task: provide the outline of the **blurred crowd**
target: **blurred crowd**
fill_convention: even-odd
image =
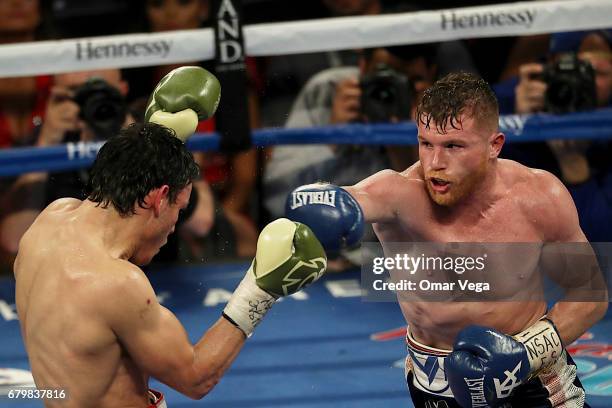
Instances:
[[[248,107],[251,128],[270,127],[305,127],[360,122],[394,122],[411,120],[421,93],[438,78],[455,71],[475,72],[491,83],[498,96],[501,114],[546,112],[560,113],[609,107],[612,93],[612,30],[595,30],[547,35],[493,38],[255,58],[247,57]],[[198,262],[254,255],[258,228],[268,220],[282,216],[286,195],[296,186],[321,180],[348,186],[383,168],[403,170],[417,160],[417,149],[405,146],[293,145],[231,153],[210,152],[193,154],[202,170],[202,179],[196,184],[191,202],[173,237],[156,260],[160,262]],[[146,101],[155,84],[168,72],[181,65],[200,65],[213,71],[211,61],[193,61],[175,65],[127,69],[114,69],[20,78],[0,78],[0,148],[50,146],[71,141],[103,141],[124,125],[143,118]],[[101,35],[193,29],[210,26],[210,0],[112,0],[93,2],[70,0],[0,0],[0,44]],[[612,241],[612,184],[609,143],[580,140],[552,140],[536,143],[506,144],[502,156],[555,173],[564,182],[574,197],[583,229],[590,241]],[[78,171],[26,173],[17,177],[0,177],[0,262],[9,267],[23,233],[47,204],[61,196],[84,198],[88,176],[87,168]],[[391,13],[509,2],[474,0],[464,1],[302,0],[243,0],[245,24],[253,23]],[[200,123],[198,131],[215,131],[215,118]],[[107,107],[103,118],[95,113],[95,104],[103,97]]]

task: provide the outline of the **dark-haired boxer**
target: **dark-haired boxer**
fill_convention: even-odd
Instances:
[[[56,200],[41,213],[22,238],[14,268],[16,283],[16,303],[24,341],[36,386],[45,390],[55,389],[62,399],[45,399],[45,405],[51,407],[166,407],[164,396],[148,388],[149,378],[153,377],[191,398],[202,398],[214,387],[239,353],[245,341],[279,297],[294,293],[320,277],[327,267],[324,250],[307,226],[282,218],[268,224],[260,233],[255,259],[224,309],[222,317],[193,345],[175,315],[159,303],[149,281],[139,266],[148,264],[174,229],[181,210],[187,208],[193,181],[199,177],[199,170],[183,141],[192,134],[199,117],[214,114],[220,91],[217,79],[200,68],[183,67],[168,74],[156,89],[150,103],[147,118],[157,123],[133,124],[111,138],[102,146],[92,167],[88,198],[82,201],[69,198]]]

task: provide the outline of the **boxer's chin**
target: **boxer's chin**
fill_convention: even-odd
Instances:
[[[427,188],[428,193],[433,202],[440,206],[447,207],[451,207],[463,199],[463,198],[469,193],[465,191],[463,183],[454,183],[448,187],[447,191],[442,193],[434,190],[428,183]]]
[[[151,259],[147,259],[139,257],[138,257],[130,260],[130,262],[140,267],[142,267],[147,265],[150,263]]]
[[[445,192],[441,192],[434,189],[429,181],[426,184],[428,193],[433,202],[440,206],[447,207],[451,207],[461,202],[473,193],[483,181],[485,179],[487,170],[487,163],[483,162],[475,171],[461,180],[452,180]]]
[[[474,188],[474,186],[467,183],[467,180],[463,182],[451,185],[447,192],[443,193],[440,193],[428,187],[428,192],[430,197],[437,205],[445,207],[451,207],[462,201],[465,198],[470,195]]]
[[[145,266],[149,264],[152,260],[155,255],[160,251],[158,249],[158,251],[146,253],[136,253],[129,261],[138,266]]]

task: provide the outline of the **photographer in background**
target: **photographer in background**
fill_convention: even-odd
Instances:
[[[37,146],[44,146],[54,145],[71,141],[85,141],[104,140],[117,132],[123,125],[133,122],[125,100],[128,90],[128,83],[122,79],[121,71],[117,69],[104,70],[58,74],[54,76],[50,97],[46,109],[45,119],[37,133]]]
[[[551,39],[547,63],[530,63],[520,66],[518,76],[493,87],[499,98],[501,112],[525,114],[543,112],[560,114],[594,109],[609,106],[612,88],[612,31],[607,30],[558,33],[551,35]],[[586,182],[591,176],[592,167],[588,159],[588,150],[591,144],[588,140],[575,141],[569,140],[550,140],[545,143],[521,143],[507,146],[502,153],[505,157],[514,159],[532,167],[543,168],[552,172],[569,185],[576,185]]]
[[[559,33],[551,35],[548,64],[531,63],[522,65],[519,70],[520,73],[514,91],[514,112],[519,113],[532,113],[539,112],[564,113],[592,109],[609,105],[611,101],[611,86],[612,74],[610,70],[612,39],[612,30],[600,30]]]
[[[499,99],[501,112],[524,114],[542,112],[560,114],[609,107],[612,102],[612,30],[594,30],[552,34],[546,63],[531,63],[520,66],[519,76],[493,87]],[[612,219],[612,170],[609,159],[611,151],[610,142],[582,140],[549,140],[545,142],[507,144],[500,156],[518,161],[528,166],[545,169],[560,177],[567,186],[576,203],[582,227],[590,241],[611,241],[612,233],[606,226]]]
[[[83,142],[104,141],[113,135],[117,134],[122,127],[134,121],[130,113],[125,98],[128,91],[128,84],[122,78],[121,71],[117,69],[104,70],[59,74],[55,76],[50,99],[47,106],[46,117],[41,126],[37,141],[37,146],[47,146],[70,142]],[[47,179],[44,200],[46,204],[62,197],[75,197],[83,193],[83,187],[89,178],[87,169],[54,173],[37,173],[43,179]]]
[[[62,74],[53,77],[51,90],[45,109],[44,119],[24,141],[23,145],[52,146],[67,142],[103,140],[110,133],[131,121],[123,97],[128,92],[128,84],[124,82],[118,69]],[[74,197],[82,193],[87,174],[87,169],[56,173],[38,172],[27,173],[16,178],[0,198],[0,251],[3,264],[10,264],[13,256],[17,250],[20,238],[43,208],[52,201],[60,197],[69,196]],[[95,81],[87,82],[94,77]]]

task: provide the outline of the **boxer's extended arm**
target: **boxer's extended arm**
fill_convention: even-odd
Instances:
[[[550,242],[550,252],[545,246],[542,257],[545,270],[550,277],[566,289],[566,301],[562,300],[556,303],[547,315],[555,323],[564,345],[569,345],[583,334],[605,315],[608,306],[606,286],[592,249],[580,227],[576,208],[570,194],[562,183],[553,174],[543,172],[540,176],[541,189],[548,197],[550,204],[541,214],[536,214],[540,220],[544,217],[551,221],[542,223],[546,242]],[[572,298],[580,301],[571,301]]]
[[[363,211],[365,222],[372,223],[385,223],[393,221],[397,215],[390,200],[393,190],[398,188],[397,177],[401,177],[397,172],[390,170],[382,170],[352,186],[345,188],[359,204]]]
[[[288,218],[308,225],[319,239],[327,251],[334,252],[360,244],[364,228],[364,222],[387,222],[392,220],[396,217],[390,199],[393,186],[397,187],[397,184],[391,185],[393,177],[402,177],[393,171],[385,170],[374,175],[351,187],[341,187],[327,183],[317,183],[301,186],[292,191],[287,198],[285,213]]]
[[[190,342],[183,327],[174,315],[158,303],[152,287],[140,269],[130,264],[125,264],[121,279],[112,281],[112,291],[101,298],[112,299],[106,309],[110,310],[108,320],[121,345],[126,349],[127,353],[144,373],[159,380],[192,398],[201,398],[214,387],[240,351],[245,339],[250,336],[278,297],[292,294],[320,278],[326,270],[327,260],[322,247],[308,227],[285,219],[279,219],[269,224],[262,230],[258,242],[256,256],[245,276],[234,292],[225,309],[223,315],[194,346]]]
[[[256,256],[245,276],[233,293],[223,312],[223,316],[242,331],[249,338],[256,327],[270,309],[278,297],[290,295],[300,290],[321,277],[327,269],[327,258],[322,246],[308,226],[282,218],[272,222],[265,227],[260,234],[257,245]]]
[[[219,380],[238,354],[245,341],[245,336],[240,330],[223,318],[219,319],[202,337],[196,344],[192,345],[185,330],[173,313],[159,304],[153,289],[142,272],[134,266],[128,266],[132,269],[126,272],[126,278],[120,282],[113,282],[114,288],[110,304],[110,324],[120,343],[130,357],[145,375],[153,377],[191,398],[198,399],[207,394]]]
[[[364,227],[363,212],[356,200],[343,188],[329,183],[315,183],[301,186],[292,191],[287,198],[285,212],[287,218],[309,226],[327,251],[334,253],[343,249],[353,247],[360,243],[363,233]]]

